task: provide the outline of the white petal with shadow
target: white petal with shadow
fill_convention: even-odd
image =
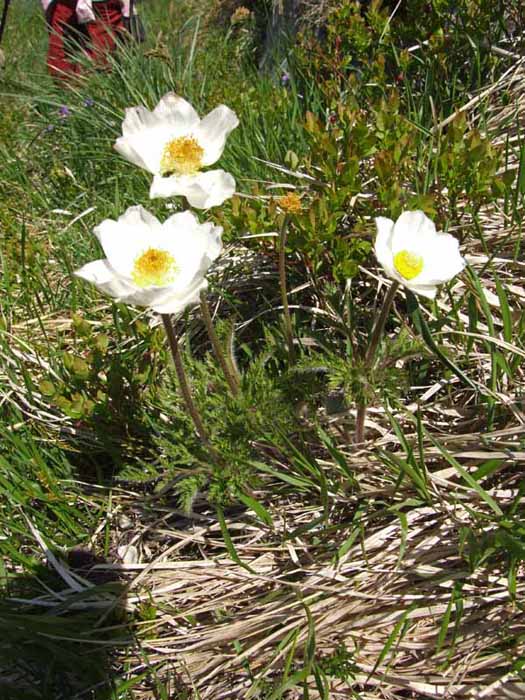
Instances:
[[[114,148],[124,159],[141,168],[148,170],[148,165],[138,150],[134,146],[129,138],[123,137],[119,137],[115,143]]]
[[[204,150],[203,165],[207,166],[216,162],[222,155],[228,135],[238,126],[239,122],[237,115],[231,109],[224,105],[220,105],[209,113],[194,130],[194,135],[201,146]]]
[[[108,295],[118,299],[128,295],[133,291],[133,287],[117,276],[113,270],[104,259],[99,259],[85,265],[81,268],[75,271],[74,275],[95,285],[99,290]]]
[[[377,217],[375,221],[377,228],[377,233],[374,246],[374,250],[378,261],[383,268],[386,274],[391,277],[397,277],[394,267],[391,246],[391,240],[394,227],[394,222],[388,218],[382,217]]]
[[[135,106],[137,107],[126,108],[125,115],[122,125],[122,131],[123,137],[130,137],[141,133],[145,130],[155,127],[158,123],[158,121],[150,110],[143,106]]]
[[[162,231],[162,226],[156,217],[145,210],[141,205],[131,207],[116,221],[107,219],[93,230],[99,240],[110,265],[120,275],[130,279],[134,263],[138,255],[149,248],[154,247],[158,236]]]
[[[160,172],[160,164],[166,145],[174,138],[178,135],[174,130],[167,125],[160,124],[155,126],[146,128],[142,131],[128,136],[118,138],[114,145],[115,150],[121,154],[124,158],[154,174]]]
[[[201,120],[198,114],[191,104],[181,97],[172,92],[165,95],[159,102],[153,111],[153,115],[157,121],[161,121],[165,124],[173,128],[177,133],[174,132],[175,136],[189,132],[198,127]]]
[[[153,310],[161,314],[176,314],[180,313],[190,306],[197,304],[199,301],[200,293],[206,289],[208,284],[206,278],[199,278],[194,285],[186,290],[184,294],[167,296],[161,301],[152,305]]]
[[[192,257],[206,255],[211,260],[215,260],[222,251],[222,242],[221,238],[223,230],[221,226],[216,226],[210,222],[200,223],[194,215],[187,211],[174,214],[165,221],[164,228],[176,246],[172,249],[179,258],[185,259],[185,253],[191,253]]]
[[[426,285],[412,284],[406,280],[402,282],[405,287],[414,293],[425,297],[430,299],[434,299],[436,295],[437,291],[437,287],[432,285]]]
[[[393,256],[404,249],[423,257],[426,249],[430,246],[436,235],[436,231],[434,223],[421,211],[408,211],[402,213],[395,223],[392,235],[391,246]]]
[[[459,251],[459,243],[455,237],[447,233],[437,233],[431,244],[425,252],[424,256],[424,266],[423,270],[417,279],[418,284],[431,284],[436,285],[449,281],[465,269],[466,263]]]
[[[235,193],[235,179],[229,174],[222,170],[213,170],[192,175],[178,176],[174,175],[167,177],[155,176],[150,189],[150,198],[169,197],[177,195],[186,197],[190,206],[205,209],[220,205]]]

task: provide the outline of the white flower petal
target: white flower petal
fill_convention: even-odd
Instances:
[[[408,211],[402,213],[395,223],[392,235],[392,241],[391,245],[393,257],[397,253],[403,250],[407,250],[423,257],[424,252],[433,241],[436,234],[435,224],[421,211]]]
[[[148,129],[154,128],[158,125],[158,121],[153,113],[143,106],[135,106],[137,107],[126,108],[124,120],[122,124],[122,133],[124,138],[133,137],[143,132]]]
[[[189,251],[190,248],[197,252],[200,256],[205,255],[212,261],[216,259],[222,251],[222,244],[221,237],[223,230],[221,226],[216,226],[210,222],[200,224],[196,217],[188,211],[180,213],[177,213],[168,218],[164,223],[164,229],[176,244],[176,248],[168,248],[169,252]]]
[[[116,221],[107,219],[93,230],[99,240],[110,265],[120,275],[130,279],[134,262],[139,254],[150,247],[155,247],[157,238],[162,230],[162,226],[156,217],[145,210],[141,205],[131,207]]]
[[[122,128],[123,136],[117,139],[114,148],[127,160],[149,171],[154,174],[159,172],[162,155],[166,144],[178,137],[191,133],[193,129],[197,128],[200,122],[199,116],[191,105],[187,101],[173,93],[168,93],[160,101],[152,112],[142,106],[134,107],[126,109]]]
[[[174,129],[174,137],[191,131],[198,127],[200,120],[199,116],[191,104],[181,97],[172,92],[170,92],[161,99],[153,111],[153,115],[156,119],[161,121]]]
[[[171,286],[174,293],[192,285],[197,277],[203,277],[212,263],[220,254],[222,250],[222,227],[214,225],[210,222],[200,224],[196,216],[188,211],[173,214],[163,223],[161,235],[156,240],[155,246],[167,251],[173,256],[178,270],[177,276]]]
[[[118,138],[114,147],[125,159],[153,173],[158,171],[161,157],[165,144],[169,141],[172,130],[167,120],[142,106],[125,109],[125,116],[122,126],[122,137]]]
[[[423,296],[430,299],[434,299],[436,295],[437,291],[437,287],[432,285],[426,285],[412,284],[405,280],[401,282],[404,286],[415,294]]]
[[[212,111],[201,121],[197,113],[190,103],[173,93],[168,93],[159,102],[152,112],[142,106],[127,108],[122,126],[123,136],[117,139],[114,147],[124,158],[156,175],[160,174],[163,154],[167,145],[175,139],[182,137],[195,138],[204,151],[202,166],[206,167],[216,161],[222,154],[227,136],[239,123],[238,118],[232,110],[222,104]],[[164,188],[158,188],[161,193],[169,186],[164,183]],[[171,194],[159,194],[151,196],[171,196]]]
[[[178,244],[182,235],[188,234],[188,239],[192,241],[193,232],[205,224],[200,224],[199,220],[195,214],[190,210],[186,210],[181,212],[176,212],[166,219],[163,224],[163,231],[174,241]]]
[[[179,176],[173,175],[165,177],[158,174],[156,174],[151,183],[149,195],[151,199],[158,198],[166,198],[183,194],[180,190],[183,189],[181,181],[188,176]]]
[[[141,205],[132,205],[118,219],[119,224],[136,227],[144,227],[156,229],[159,229],[163,226],[156,216],[152,214]]]
[[[140,132],[126,137],[121,137],[115,142],[114,147],[124,158],[154,174],[159,173],[162,156],[166,145],[175,136],[168,126],[161,124],[151,128],[146,128]]]
[[[149,170],[148,164],[136,149],[131,140],[125,137],[119,137],[114,145],[114,149],[126,160],[137,166],[147,170]]]
[[[204,150],[203,165],[206,166],[213,164],[221,157],[224,149],[226,140],[231,131],[237,127],[239,123],[238,117],[231,109],[224,105],[220,105],[209,113],[200,123],[194,131],[194,135],[201,146]]]
[[[160,302],[152,305],[153,310],[161,314],[178,314],[185,310],[188,306],[196,304],[199,302],[200,293],[207,288],[207,280],[204,278],[197,281],[195,285],[188,289],[184,295],[175,295],[169,296]]]
[[[117,276],[106,260],[100,259],[89,263],[75,271],[74,275],[95,285],[102,292],[117,299],[127,295],[132,291],[132,287]]]
[[[158,287],[140,288],[136,287],[127,295],[122,297],[118,300],[123,303],[145,307],[151,307],[165,299],[167,295],[168,287]]]
[[[200,291],[206,287],[206,274],[213,261],[222,251],[222,228],[210,222],[201,224],[193,213],[187,211],[174,214],[162,224],[152,215],[140,206],[129,208],[117,221],[105,220],[94,230],[109,258],[95,261],[75,272],[78,276],[94,284],[102,291],[124,303],[153,308],[162,313],[178,313],[187,306],[197,302]],[[132,273],[138,255],[151,248],[168,253],[171,257],[169,275],[150,278],[157,280],[170,280],[163,286],[152,285],[142,288]]]
[[[423,256],[424,262],[424,267],[421,273],[417,278],[417,284],[440,284],[450,280],[462,271],[465,267],[466,263],[459,251],[459,242],[451,234],[445,233],[436,233],[434,240],[425,252]]]
[[[397,277],[393,263],[393,257],[391,247],[391,240],[394,227],[394,222],[387,218],[378,216],[375,220],[377,228],[377,233],[374,248],[377,259],[387,275],[390,277]]]
[[[410,212],[403,212],[395,223],[381,217],[376,219],[378,231],[375,244],[375,250],[378,260],[387,274],[411,291],[422,296],[433,299],[436,295],[438,285],[450,280],[464,268],[465,262],[459,252],[459,243],[449,234],[436,232],[434,223],[420,210]],[[395,256],[402,251],[420,257],[422,261],[421,271],[417,276],[407,279],[402,276],[394,264]]]
[[[235,193],[235,179],[229,174],[222,170],[213,170],[192,175],[178,176],[174,175],[167,177],[155,176],[151,185],[150,194],[151,198],[176,196],[174,195],[185,196],[192,207],[205,209],[220,205]]]

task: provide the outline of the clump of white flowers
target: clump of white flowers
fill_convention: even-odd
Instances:
[[[172,353],[183,397],[198,434],[218,464],[221,459],[211,445],[208,433],[192,396],[171,317],[200,302],[202,314],[214,351],[233,395],[239,394],[240,380],[236,369],[223,352],[215,332],[205,292],[209,267],[222,251],[222,228],[211,223],[202,223],[189,211],[174,214],[162,223],[141,206],[132,206],[117,220],[106,219],[94,230],[106,257],[86,264],[74,274],[120,302],[146,307],[161,315]],[[122,136],[116,140],[115,149],[127,160],[153,174],[149,197],[185,196],[191,206],[205,209],[221,204],[235,193],[235,182],[233,176],[220,169],[207,169],[222,157],[228,135],[240,124],[235,113],[224,105],[217,106],[202,120],[189,102],[173,93],[167,93],[152,111],[140,106],[127,108],[122,126]],[[399,285],[430,299],[436,296],[438,286],[450,280],[464,269],[466,263],[459,251],[458,241],[450,234],[437,232],[434,223],[421,211],[405,211],[395,221],[382,217],[376,218],[375,254],[384,271],[393,281],[373,328],[368,348],[363,358],[363,369],[369,371],[372,367],[389,312]],[[284,217],[280,235],[279,277],[286,320],[290,362],[294,357],[293,336],[287,301],[285,256],[286,246],[286,224],[288,215],[301,213],[301,199],[297,193],[291,193],[278,200]],[[363,441],[367,406],[365,397],[358,405],[355,434],[357,444]]]
[[[202,223],[189,211],[174,214],[162,223],[141,206],[132,206],[117,220],[106,219],[94,230],[106,257],[86,264],[74,274],[95,285],[99,290],[120,302],[145,307],[161,315],[174,361],[182,396],[200,439],[208,448],[210,456],[217,464],[221,459],[210,443],[209,435],[191,392],[171,315],[181,313],[189,306],[200,302],[204,320],[213,346],[233,394],[238,391],[238,381],[222,352],[214,330],[206,298],[207,273],[212,263],[222,252],[222,228],[211,223]],[[204,209],[221,204],[235,193],[235,179],[223,170],[203,170],[221,158],[228,135],[239,123],[235,112],[222,104],[201,120],[192,106],[184,99],[172,93],[167,93],[152,112],[142,106],[127,108],[122,126],[122,136],[115,142],[115,149],[128,160],[154,174],[149,197],[185,196],[191,206]]]

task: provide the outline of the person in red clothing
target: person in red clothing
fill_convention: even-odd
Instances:
[[[130,0],[41,0],[45,12],[49,30],[49,43],[47,59],[48,69],[52,76],[59,79],[67,79],[80,73],[80,65],[75,59],[80,51],[90,57],[96,65],[103,66],[107,65],[107,55],[115,50],[118,38],[125,32],[125,21],[130,15]]]
[[[90,55],[98,65],[107,65],[107,55],[115,50],[117,38],[121,36],[124,29],[124,8],[121,0],[92,0],[92,6],[95,18],[94,21],[89,21],[86,25],[89,36],[89,47],[88,51]]]
[[[75,53],[81,50],[85,43],[87,36],[84,25],[80,24],[76,12],[77,0],[42,0],[49,32],[49,38],[47,58],[47,64],[48,70],[53,77],[63,79],[79,73],[79,66],[75,61]]]

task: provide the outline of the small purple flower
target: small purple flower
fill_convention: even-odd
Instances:
[[[83,103],[86,108],[90,108],[94,106],[95,102],[92,98],[86,98]]]
[[[55,125],[53,124],[48,124],[45,129],[45,131],[49,133],[55,130]]]
[[[284,72],[281,77],[281,83],[284,87],[285,86],[289,83],[290,79],[290,75],[286,72]]]
[[[59,114],[60,118],[65,119],[66,119],[71,115],[71,111],[69,109],[66,105],[62,105],[59,110]]]

